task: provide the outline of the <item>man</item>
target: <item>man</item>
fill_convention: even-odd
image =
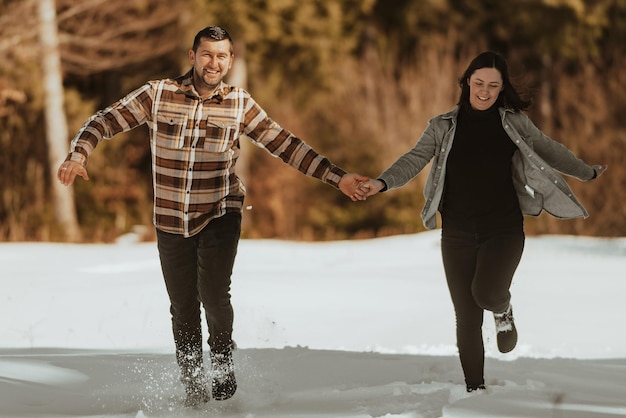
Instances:
[[[78,175],[88,181],[86,166],[88,158],[100,141],[147,123],[150,131],[154,196],[154,221],[157,231],[157,242],[164,279],[169,296],[176,355],[186,392],[185,405],[193,406],[209,401],[208,383],[203,366],[201,320],[201,303],[204,308],[209,331],[212,397],[221,401],[233,396],[237,388],[231,351],[235,348],[232,338],[233,311],[230,299],[230,281],[240,234],[241,217],[245,188],[237,176],[235,166],[240,152],[239,141],[243,133],[272,154],[303,173],[338,188],[353,200],[362,200],[366,194],[357,188],[367,177],[347,173],[270,119],[262,108],[242,89],[227,85],[222,81],[233,64],[233,40],[221,27],[211,26],[199,31],[189,52],[190,71],[179,78],[150,81],[114,104],[92,116],[83,126],[71,143],[70,153],[58,170],[58,178],[65,185],[71,185]]]

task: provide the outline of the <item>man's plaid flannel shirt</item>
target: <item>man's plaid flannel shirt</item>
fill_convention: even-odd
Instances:
[[[211,98],[203,100],[192,86],[192,71],[178,78],[148,82],[122,99],[91,117],[82,127],[72,142],[67,159],[86,165],[88,157],[102,139],[109,139],[121,132],[130,130],[145,123],[150,131],[154,196],[154,224],[160,230],[189,237],[199,232],[210,220],[230,212],[241,212],[246,189],[237,176],[235,166],[240,152],[239,139],[244,134],[256,144],[303,173],[336,187],[345,172],[268,117],[266,113],[245,90],[222,83]]]

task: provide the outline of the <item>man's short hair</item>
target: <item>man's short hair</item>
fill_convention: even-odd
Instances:
[[[230,43],[230,51],[232,55],[234,49],[232,37],[230,35],[226,30],[218,26],[208,26],[197,33],[194,39],[192,50],[196,52],[199,45],[203,39],[208,39],[216,41],[219,41],[227,39]]]

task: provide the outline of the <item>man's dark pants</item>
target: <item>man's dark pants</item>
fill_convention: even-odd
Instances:
[[[241,230],[241,213],[230,213],[213,220],[199,233],[191,237],[167,233],[157,230],[158,247],[164,279],[170,300],[170,310],[172,317],[172,325],[178,363],[183,370],[202,364],[201,304],[205,311],[209,333],[208,343],[212,353],[224,353],[230,351],[232,347],[233,313],[230,293],[231,277]]]

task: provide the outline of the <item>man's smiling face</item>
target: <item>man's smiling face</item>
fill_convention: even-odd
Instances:
[[[231,51],[232,46],[229,40],[219,40],[219,41],[203,38],[196,51],[189,50],[189,60],[194,68],[194,85],[199,94],[203,95],[211,93],[220,83],[226,75],[232,66],[233,60],[233,55]]]

